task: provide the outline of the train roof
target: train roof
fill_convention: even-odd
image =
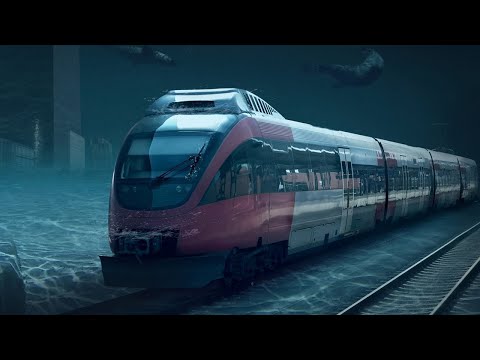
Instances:
[[[358,144],[371,142],[372,136],[361,135],[312,125],[307,123],[287,119],[263,99],[248,90],[236,88],[212,88],[208,89],[181,89],[171,90],[159,98],[147,108],[146,115],[176,115],[161,126],[166,130],[178,128],[178,122],[182,122],[185,128],[197,128],[201,123],[211,130],[218,130],[235,121],[231,116],[242,114],[254,116],[259,120],[289,127],[305,133],[309,139],[313,134],[326,136],[335,133],[349,143],[353,141]],[[436,159],[450,162],[457,158],[465,163],[475,164],[475,161],[460,156],[437,151],[429,150]],[[378,140],[404,150],[413,150],[421,153],[428,149],[382,139]],[[193,123],[186,115],[197,114],[201,117],[203,121]],[[145,130],[144,126],[139,126],[138,131]],[[226,116],[219,118],[215,114]],[[157,125],[165,120],[159,120]]]
[[[197,89],[171,90],[157,100],[147,108],[146,113],[148,115],[158,114],[197,113],[222,114],[237,114],[246,113],[257,116],[285,119],[280,113],[263,99],[249,91],[236,88],[217,88],[213,89]]]

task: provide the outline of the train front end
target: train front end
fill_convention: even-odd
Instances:
[[[220,251],[204,252],[197,248],[183,245],[182,238],[204,236],[191,230],[191,224],[206,216],[197,207],[212,175],[209,166],[230,129],[243,117],[242,112],[246,105],[242,103],[236,89],[216,89],[212,90],[201,90],[171,91],[156,101],[147,111],[146,116],[130,130],[118,155],[112,181],[109,209],[109,244],[114,256],[100,256],[104,281],[107,286],[115,286],[139,288],[184,288],[201,287],[216,279],[222,278],[227,253]]]

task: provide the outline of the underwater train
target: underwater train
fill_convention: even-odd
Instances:
[[[475,161],[459,156],[406,145],[372,137],[321,128],[285,119],[277,110],[255,94],[241,89],[173,90],[156,100],[147,110],[144,117],[130,130],[119,153],[112,178],[109,211],[109,244],[114,256],[100,256],[105,285],[140,288],[172,288],[201,287],[216,279],[224,279],[227,284],[254,276],[257,272],[274,268],[293,255],[314,248],[324,247],[333,242],[436,209],[473,201],[478,192],[477,169]]]

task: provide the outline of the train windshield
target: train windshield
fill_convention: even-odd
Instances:
[[[207,133],[184,133],[178,132],[173,134],[163,134],[147,137],[133,137],[127,144],[120,157],[116,175],[117,183],[117,195],[121,204],[127,208],[134,209],[153,209],[170,208],[180,204],[187,200],[206,164],[203,155],[196,164],[193,173],[190,167],[194,161],[188,159],[193,159],[200,151],[204,154],[212,136]],[[159,178],[163,178],[161,183],[156,183],[154,187],[152,181]]]

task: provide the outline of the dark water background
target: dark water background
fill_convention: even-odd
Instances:
[[[168,54],[177,62],[177,67],[165,67],[153,64],[137,65],[102,46],[82,46],[81,51],[82,116],[84,136],[100,135],[110,140],[117,149],[127,131],[141,115],[148,102],[170,89],[195,88],[238,87],[247,89],[262,97],[289,119],[310,123],[319,126],[362,134],[429,148],[444,146],[453,149],[459,154],[480,159],[480,152],[475,145],[480,116],[480,46],[473,45],[429,46],[385,45],[373,47],[383,56],[385,63],[383,74],[378,81],[367,87],[333,88],[331,79],[322,75],[303,71],[303,65],[324,63],[355,64],[362,62],[361,46],[303,45],[248,46],[244,45],[167,45],[154,47]]]
[[[103,46],[81,45],[80,50],[80,71],[82,135],[87,140],[94,137],[104,137],[112,143],[115,156],[128,130],[142,115],[145,108],[156,98],[171,89],[195,88],[238,87],[250,90],[266,100],[287,118],[319,126],[362,134],[429,148],[441,146],[454,149],[456,153],[479,160],[478,140],[480,112],[480,46],[417,46],[394,45],[373,46],[385,59],[385,69],[379,80],[368,87],[334,88],[329,77],[302,71],[305,65],[324,63],[355,64],[362,61],[360,46],[321,46],[159,45],[154,47],[170,56],[178,63],[174,68],[155,64],[136,64]],[[0,236],[15,240],[21,258],[27,287],[27,312],[34,314],[58,313],[124,294],[128,290],[107,288],[102,285],[98,254],[110,254],[107,241],[107,219],[110,172],[94,177],[67,177],[53,173],[16,175],[0,168]],[[325,258],[321,262],[305,263],[247,292],[195,311],[195,313],[328,313],[334,311],[339,301],[350,301],[353,294],[346,282],[367,290],[438,243],[432,238],[425,238],[418,249],[400,241],[386,240]],[[38,47],[1,45],[0,51],[0,131],[10,131],[14,127],[19,139],[31,139],[31,113],[43,120],[51,117],[52,110],[41,101],[43,96],[51,96],[51,53],[46,46]],[[459,230],[477,214],[460,214],[450,219]]]

